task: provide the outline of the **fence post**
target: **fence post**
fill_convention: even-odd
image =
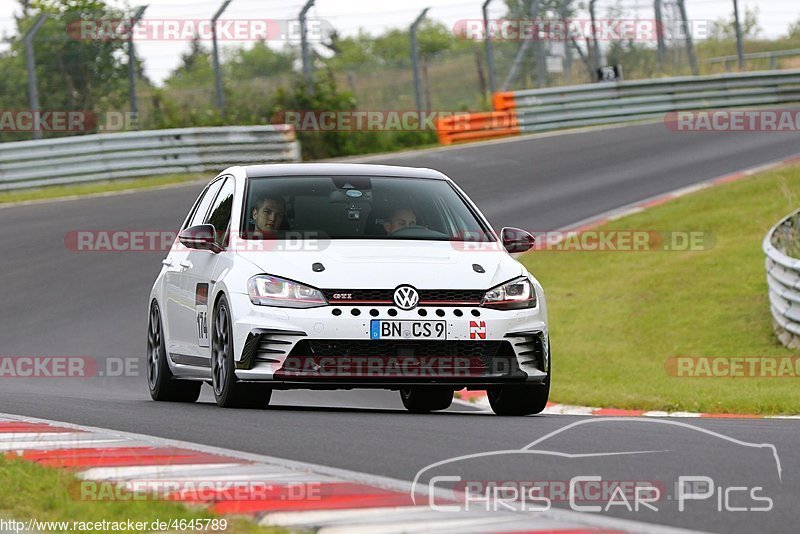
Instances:
[[[216,26],[217,21],[232,0],[225,0],[211,19],[211,23],[213,50],[213,66],[215,78],[215,86],[216,104],[219,109],[222,116],[224,116],[224,111],[225,103],[221,76]]]
[[[315,0],[308,0],[300,12],[299,17],[301,37],[301,43],[302,65],[303,74],[309,94],[313,93],[314,89],[313,84],[313,79],[312,64],[310,56],[310,49],[308,44],[306,18],[308,10],[314,5]]]
[[[493,94],[496,90],[496,85],[494,69],[494,60],[493,45],[489,30],[488,7],[492,0],[486,0],[482,5],[482,9],[484,28],[484,44],[487,61],[489,88],[490,93]]]
[[[38,111],[40,107],[38,93],[33,44],[33,40],[36,34],[47,19],[49,14],[43,13],[36,20],[32,26],[25,34],[23,39],[25,47],[26,63],[28,74],[28,81],[29,103],[30,110],[34,113]],[[40,129],[34,128],[33,134],[33,138],[37,140],[42,138],[42,134]]]
[[[422,112],[422,99],[420,83],[419,62],[419,54],[417,38],[417,27],[424,19],[429,8],[425,8],[416,19],[415,19],[410,28],[411,54],[413,74],[416,108],[418,112]]]
[[[139,130],[138,111],[138,101],[136,85],[135,51],[133,38],[134,28],[141,18],[148,5],[138,7],[130,22],[129,34],[127,39],[128,55],[128,72],[129,90],[130,108],[133,127],[135,130]]]

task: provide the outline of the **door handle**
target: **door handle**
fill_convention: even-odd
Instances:
[[[191,261],[187,260],[183,260],[179,262],[179,264],[180,266],[186,269],[189,269],[193,267],[193,265]]]
[[[173,260],[170,258],[166,258],[161,262],[163,266],[169,267],[173,266]]]

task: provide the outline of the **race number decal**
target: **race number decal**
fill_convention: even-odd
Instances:
[[[196,297],[195,301],[196,317],[196,324],[198,343],[199,347],[210,347],[208,332],[208,311],[207,307],[208,297],[208,284],[200,283],[196,287]]]
[[[486,339],[486,325],[485,321],[470,321],[469,325],[470,327],[470,339]]]

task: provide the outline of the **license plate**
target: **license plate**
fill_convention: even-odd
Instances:
[[[371,320],[370,336],[372,339],[400,340],[405,339],[430,339],[441,340],[446,339],[446,321],[424,321],[402,320]]]

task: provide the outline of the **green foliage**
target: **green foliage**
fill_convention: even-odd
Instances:
[[[667,364],[674,356],[717,357],[786,357],[798,354],[780,345],[773,332],[761,244],[769,228],[798,205],[796,191],[800,191],[800,167],[786,167],[689,195],[603,225],[596,232],[624,232],[636,229],[652,232],[702,232],[704,246],[694,250],[672,250],[657,241],[635,251],[576,250],[577,246],[531,252],[522,260],[545,287],[555,363],[552,397],[562,403],[632,409],[771,414],[799,412],[800,403],[796,385],[791,378],[681,378],[670,375]]]
[[[743,18],[740,11],[740,22],[742,35],[743,39],[753,39],[757,38],[761,31],[758,22],[758,7],[751,9],[746,5]],[[722,18],[715,21],[710,32],[710,38],[720,40],[736,40],[735,22],[735,18],[732,13],[728,19]]]
[[[303,160],[312,160],[376,152],[390,151],[394,149],[436,143],[435,131],[301,131],[297,134],[300,141]],[[357,110],[356,102],[351,93],[338,90],[334,78],[330,76],[320,77],[315,81],[313,94],[308,92],[302,79],[298,77],[291,90],[279,90],[274,111],[298,111],[305,112],[338,111],[345,112]]]
[[[410,66],[411,45],[408,29],[391,29],[380,36],[371,36],[362,30],[354,37],[341,37],[334,32],[326,46],[333,52],[333,56],[325,61],[329,67],[365,70],[383,66]],[[441,23],[427,19],[420,24],[417,33],[420,55],[434,56],[443,52],[470,49],[473,45],[470,41],[466,41],[455,36],[450,28]]]
[[[29,105],[23,36],[40,14],[46,13],[50,16],[36,35],[34,50],[40,107],[44,110],[82,111],[99,113],[122,106],[126,101],[127,66],[124,57],[124,41],[117,40],[81,39],[77,29],[80,21],[108,21],[122,18],[124,14],[121,10],[110,8],[102,0],[40,0],[31,2],[17,21],[17,36],[11,43],[10,49],[0,55],[0,105],[5,109],[27,109]],[[0,136],[3,141],[25,138],[30,135],[3,132]],[[54,135],[44,131],[44,136]]]
[[[790,25],[787,37],[790,39],[795,39],[800,40],[800,19],[799,19]]]
[[[281,51],[276,51],[268,47],[265,42],[258,42],[251,48],[247,49],[243,48],[237,49],[225,63],[225,78],[234,81],[239,81],[254,78],[267,78],[274,75],[291,73],[296,55],[292,49],[288,48]]]
[[[195,38],[191,43],[190,50],[186,53],[182,54],[180,65],[176,68],[165,82],[165,88],[174,90],[178,89],[204,87],[213,87],[214,81],[213,61],[211,52],[203,46],[199,39]]]

